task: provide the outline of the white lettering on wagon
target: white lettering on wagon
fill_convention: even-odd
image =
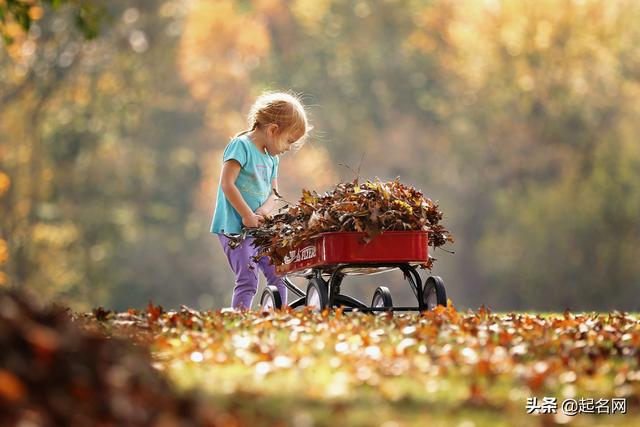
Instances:
[[[301,249],[294,250],[289,252],[290,253],[283,258],[284,264],[289,264],[295,262],[307,260],[316,257],[316,246],[308,246]]]

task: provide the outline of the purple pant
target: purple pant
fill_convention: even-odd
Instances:
[[[282,301],[283,307],[286,306],[287,296],[287,289],[281,277],[277,276],[275,270],[275,266],[270,264],[268,256],[262,257],[256,264],[252,257],[256,255],[258,250],[252,246],[253,238],[248,237],[239,246],[234,249],[229,247],[229,239],[222,234],[218,234],[219,239],[230,266],[235,276],[235,285],[233,293],[232,304],[232,308],[243,308],[250,309],[252,305],[252,301],[258,289],[258,277],[257,266],[262,271],[267,281],[267,285],[273,285],[278,288]]]

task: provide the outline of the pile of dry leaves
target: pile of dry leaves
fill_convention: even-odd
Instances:
[[[234,240],[238,243],[247,236],[255,237],[254,244],[260,256],[269,256],[274,264],[280,264],[291,248],[322,232],[341,231],[365,232],[365,241],[369,241],[384,231],[419,230],[428,232],[429,244],[435,248],[454,241],[448,230],[439,223],[443,216],[437,205],[416,188],[401,183],[398,179],[388,182],[382,182],[377,179],[360,184],[357,180],[347,183],[340,183],[332,190],[322,195],[312,191],[303,190],[303,194],[297,205],[281,209],[279,213],[271,217],[266,217],[264,222],[259,228],[245,229],[241,235]]]
[[[82,327],[73,321],[69,311],[62,308],[39,306],[32,297],[16,291],[0,291],[0,395],[0,425],[59,426],[134,426],[167,425],[210,426],[225,425],[215,412],[208,411],[193,398],[178,395],[161,374],[152,367],[148,349],[119,338],[109,338],[96,330]]]

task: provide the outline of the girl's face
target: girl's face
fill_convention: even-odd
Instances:
[[[270,155],[279,155],[289,151],[294,146],[292,145],[303,136],[303,133],[299,131],[288,130],[280,132],[277,124],[270,124],[266,130],[266,148]]]

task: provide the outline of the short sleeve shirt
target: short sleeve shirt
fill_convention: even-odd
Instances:
[[[247,134],[231,140],[223,152],[223,163],[230,160],[235,160],[240,164],[241,168],[235,183],[245,201],[253,211],[260,207],[272,193],[272,182],[277,176],[277,171],[280,159],[265,152],[261,152]],[[243,226],[241,217],[225,196],[219,182],[215,211],[212,222],[211,233],[239,234]]]

